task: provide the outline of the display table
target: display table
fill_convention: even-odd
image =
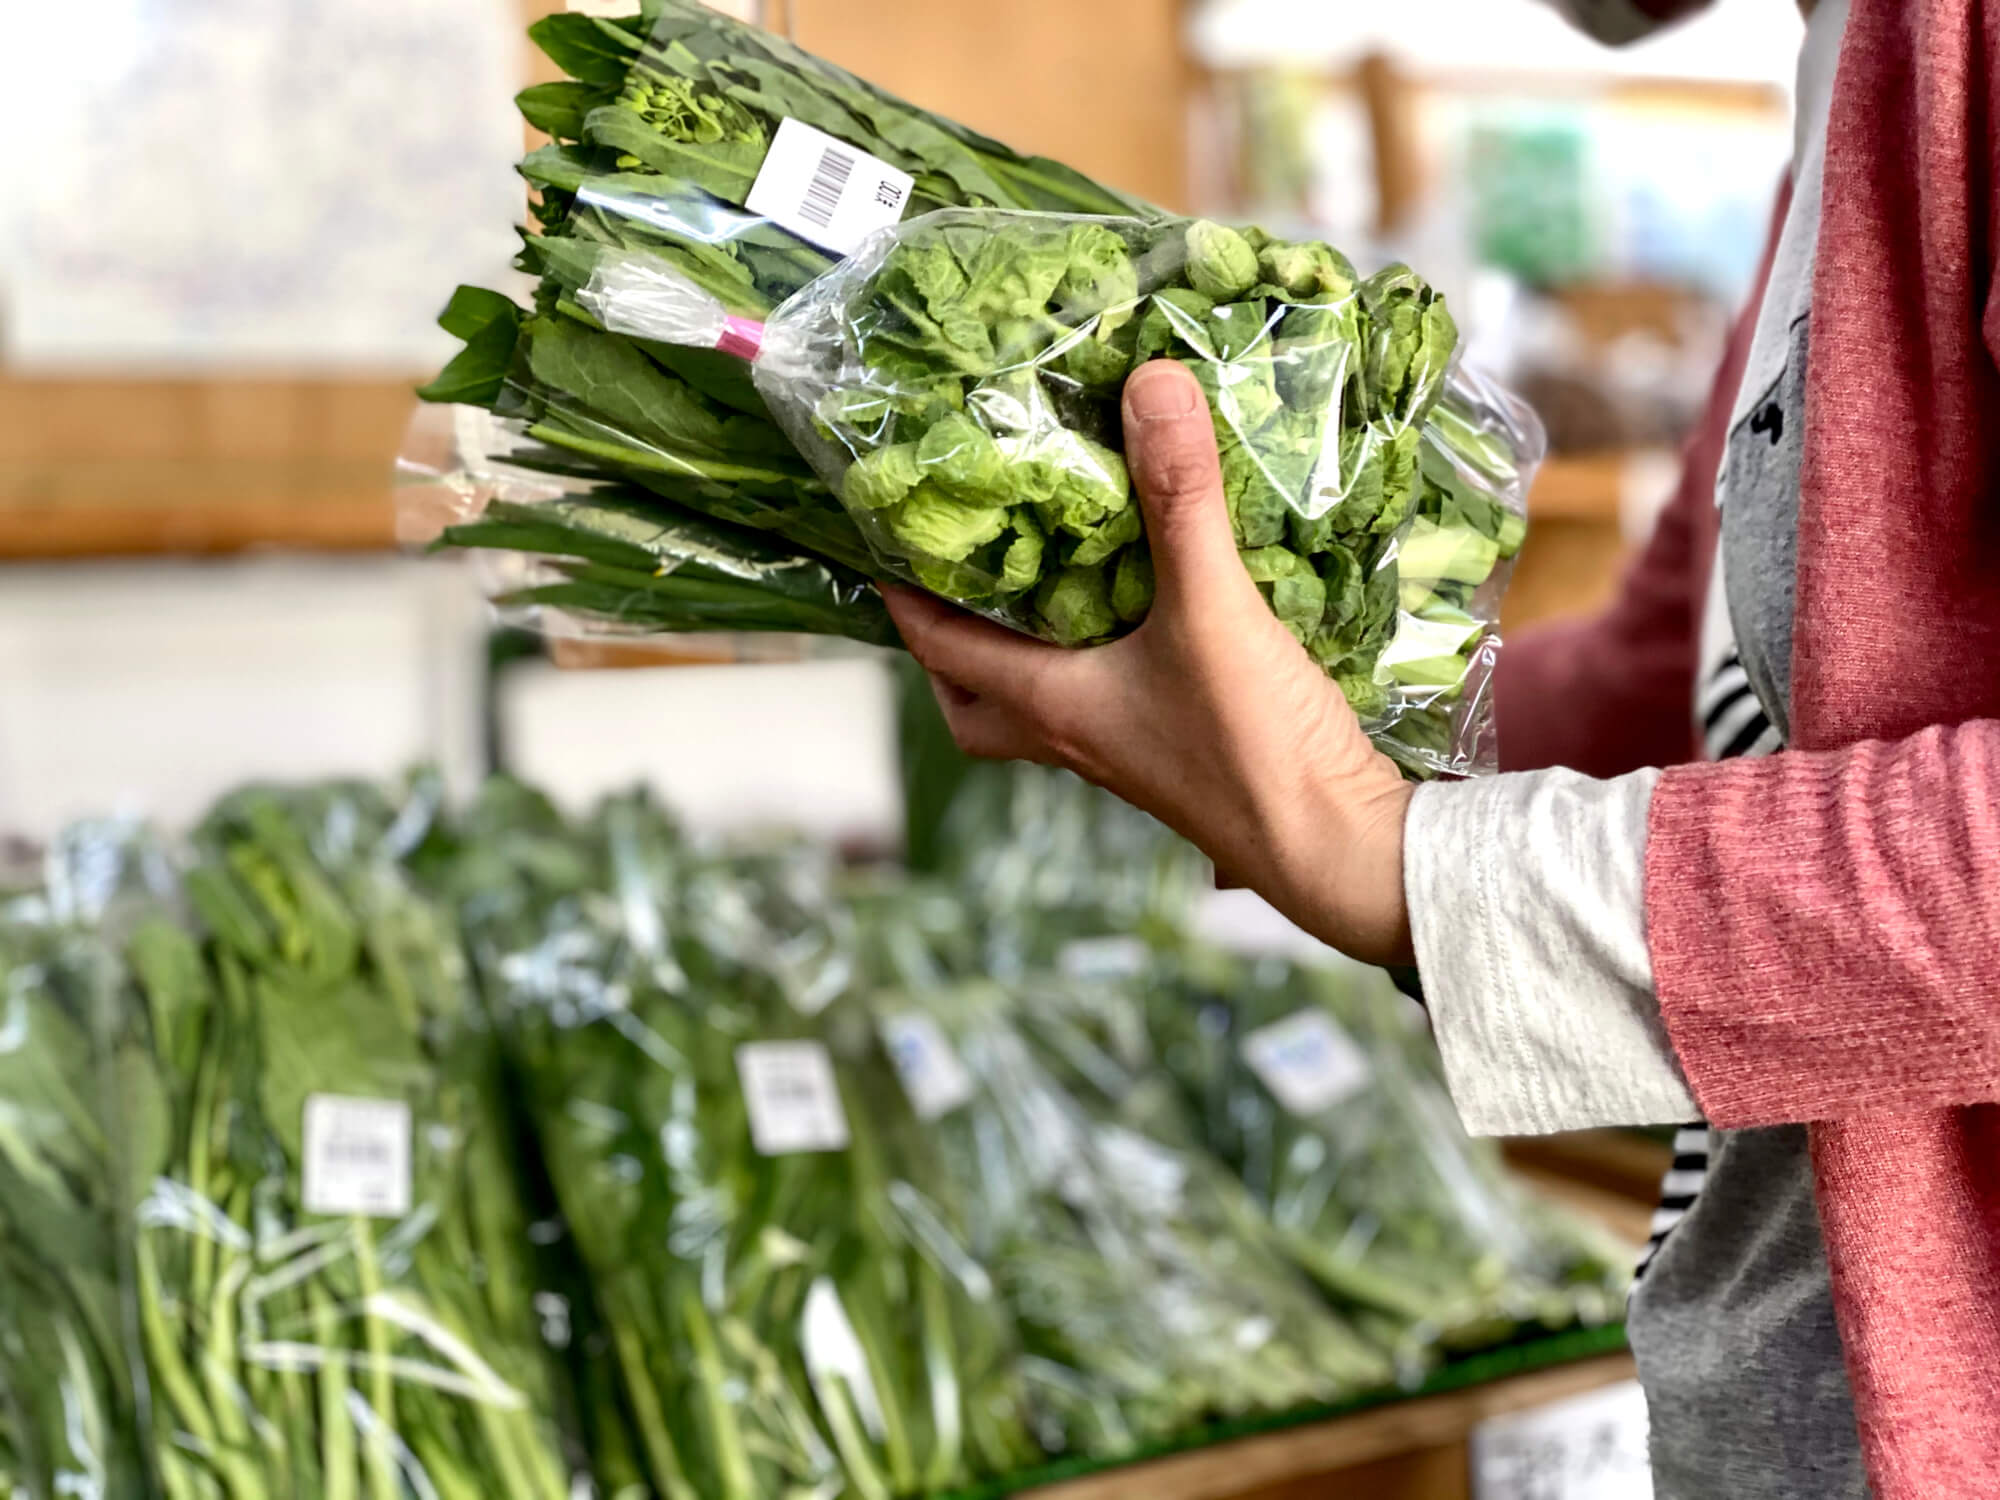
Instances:
[[[1475,1428],[1489,1418],[1524,1411],[1634,1378],[1631,1356],[1621,1350],[1622,1330],[1614,1327],[1576,1332],[1463,1360],[1443,1370],[1417,1396],[1382,1398],[1340,1414],[1220,1439],[1179,1453],[1012,1491],[1028,1500],[1303,1500],[1352,1495],[1358,1500],[1455,1500],[1470,1494],[1469,1440]]]

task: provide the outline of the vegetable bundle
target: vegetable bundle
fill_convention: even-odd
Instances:
[[[1141,978],[1151,1050],[1199,1115],[1204,1143],[1239,1174],[1292,1259],[1396,1352],[1411,1359],[1505,1341],[1523,1331],[1613,1318],[1625,1278],[1620,1248],[1558,1209],[1534,1202],[1509,1179],[1494,1144],[1467,1139],[1425,1054],[1435,1057],[1427,1036],[1409,1024],[1408,1004],[1379,973],[1310,968],[1271,959],[1251,963],[1192,944],[1162,954]]]
[[[1546,1328],[1611,1319],[1625,1281],[1622,1249],[1560,1210],[1530,1197],[1511,1180],[1496,1149],[1464,1135],[1445,1091],[1434,1045],[1410,1005],[1380,973],[1344,963],[1332,968],[1228,953],[1194,936],[1194,851],[1157,824],[1074,778],[1038,767],[1003,767],[967,786],[948,816],[966,860],[955,872],[983,931],[975,962],[992,972],[1019,973],[1033,1000],[1020,1008],[1019,1030],[1072,1095],[1161,1140],[1193,1139],[1241,1181],[1263,1230],[1239,1227],[1237,1240],[1267,1238],[1405,1365]]]
[[[877,991],[873,1004],[905,1089],[923,1111],[976,1252],[991,1267],[1021,1325],[1036,1419],[1050,1449],[1112,1457],[1173,1439],[1207,1421],[1299,1411],[1383,1386],[1393,1372],[1383,1352],[1315,1298],[1296,1268],[1264,1241],[1243,1190],[1180,1135],[1137,1129],[1065,1083],[1034,1054],[1018,1028],[1026,994],[982,980]]]
[[[615,798],[579,827],[523,786],[495,782],[462,817],[351,786],[235,794],[182,846],[138,846],[129,831],[78,830],[52,858],[45,890],[1,904],[0,1470],[10,1498],[94,1494],[154,1500],[556,1500],[588,1486],[607,1500],[903,1500],[1001,1485],[1057,1455],[1108,1461],[1197,1437],[1208,1423],[1310,1412],[1418,1375],[1437,1354],[1609,1313],[1615,1288],[1590,1240],[1526,1203],[1457,1129],[1411,1029],[1342,977],[1221,956],[1189,940],[1187,852],[1130,810],[1061,776],[1020,773],[977,812],[1001,820],[957,882],[836,869],[823,851],[780,843],[722,854],[695,849],[643,799]],[[1255,1037],[1319,1013],[1363,1059],[1338,1102],[1302,1107]],[[1080,813],[1097,838],[1082,850],[1062,843]]]
[[[948,209],[905,224],[788,300],[763,330],[753,370],[760,391],[799,449],[835,487],[879,559],[900,576],[1030,633],[1071,646],[1102,641],[1140,622],[1152,602],[1152,570],[1119,441],[1119,393],[1128,372],[1154,357],[1176,357],[1195,371],[1209,394],[1233,528],[1245,563],[1277,614],[1371,721],[1384,718],[1389,698],[1374,668],[1398,617],[1398,539],[1416,497],[1420,424],[1434,403],[1457,336],[1441,301],[1401,267],[1363,282],[1330,246],[1285,243],[1215,225]],[[607,327],[685,344],[732,324],[689,282],[640,258],[604,257],[580,299]],[[1435,548],[1412,558],[1411,577],[1482,582],[1496,560],[1449,556]]]
[[[1033,1464],[1041,1453],[1027,1422],[1011,1321],[989,1277],[963,1250],[958,1230],[921,1185],[934,1180],[922,1131],[909,1119],[861,1015],[846,1007],[810,1013],[832,997],[813,985],[788,993],[783,977],[814,973],[838,939],[790,923],[790,948],[759,968],[739,962],[737,940],[758,935],[758,893],[743,889],[743,873],[694,861],[647,807],[613,803],[600,821],[602,867],[612,871],[618,900],[549,904],[504,897],[493,904],[519,949],[498,931],[480,941],[551,1177],[612,1337],[640,1452],[656,1492],[667,1500],[755,1500],[776,1495],[890,1497],[944,1493]],[[808,1135],[775,1146],[767,1132],[795,1128]],[[758,1057],[784,1069],[772,1080],[756,1072]]]
[[[93,1035],[111,979],[109,956],[94,939],[54,921],[45,901],[25,897],[0,910],[0,1003],[10,1040],[0,1053],[0,1260],[0,1494],[50,1500],[61,1494],[131,1495],[142,1492],[136,1391],[127,1374],[118,1256],[119,1174]]]
[[[480,289],[461,288],[441,320],[466,346],[424,396],[488,409],[499,433],[414,469],[441,479],[411,509],[448,495],[442,544],[501,553],[498,602],[554,631],[784,630],[893,641],[868,577],[904,577],[1047,639],[1082,645],[1130,629],[1150,603],[1151,572],[1117,430],[1117,387],[1138,361],[1182,359],[1209,388],[1239,551],[1274,611],[1345,691],[1381,744],[1417,776],[1478,766],[1497,588],[1521,539],[1520,494],[1536,453],[1531,418],[1502,395],[1448,374],[1456,336],[1441,298],[1400,266],[1363,279],[1332,247],[1178,220],[909,105],[776,39],[683,0],[648,0],[639,17],[614,21],[568,14],[537,22],[533,37],[571,79],[523,93],[522,112],[556,140],[521,164],[539,197],[520,263],[538,281],[532,310]],[[846,222],[874,188],[896,228],[868,241]],[[811,148],[789,210],[770,199],[799,162],[797,135]],[[697,548],[681,541],[693,513],[707,523]],[[1443,392],[1464,420],[1431,417]]]
[[[575,1463],[556,1418],[562,1405],[542,1333],[529,1224],[515,1189],[511,1136],[497,1102],[453,929],[366,843],[387,821],[335,791],[294,798],[243,792],[211,815],[181,889],[198,929],[168,891],[68,941],[96,945],[97,1002],[82,1028],[37,1027],[16,1058],[45,1079],[86,1057],[92,1085],[65,1083],[65,1129],[42,1148],[74,1151],[99,1142],[113,1167],[96,1180],[112,1222],[113,1272],[99,1269],[87,1237],[40,1251],[39,1263],[91,1298],[83,1328],[104,1343],[105,1422],[82,1447],[141,1455],[121,1478],[74,1492],[242,1500],[506,1496],[567,1500]],[[29,1347],[15,1406],[44,1398],[34,1382],[49,1372],[82,1373],[90,1348],[66,1337],[59,1357]],[[27,1495],[70,1493],[61,1465],[30,1453]],[[34,1227],[7,1195],[7,1233]],[[31,1422],[30,1440],[83,1430]],[[102,862],[104,849],[72,848],[71,857]]]

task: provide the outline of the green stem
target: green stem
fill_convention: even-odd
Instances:
[[[652,1380],[646,1356],[630,1321],[613,1316],[608,1322],[636,1425],[657,1485],[665,1491],[669,1500],[702,1500],[686,1478],[668,1422]]]
[[[369,1403],[374,1412],[373,1430],[368,1434],[363,1466],[372,1500],[401,1500],[401,1486],[388,1436],[395,1431],[395,1396],[389,1326],[369,1309],[368,1304],[383,1287],[369,1222],[357,1216],[351,1223],[360,1302],[356,1310],[361,1318],[369,1363],[367,1382]]]
[[[344,1337],[335,1307],[324,1289],[313,1285],[307,1293],[322,1360],[318,1375],[321,1449],[321,1492],[324,1500],[358,1500],[357,1455],[352,1417],[346,1406],[350,1385]]]
[[[721,1493],[733,1500],[759,1500],[753,1467],[736,1422],[735,1409],[726,1389],[731,1382],[722,1361],[720,1347],[697,1288],[691,1282],[682,1288],[679,1299],[710,1430]]]

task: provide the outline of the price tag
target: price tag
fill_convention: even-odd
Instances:
[[[410,1212],[412,1119],[408,1105],[401,1101],[316,1094],[307,1097],[303,1115],[303,1202],[307,1213],[397,1218]]]
[[[736,1061],[748,1111],[753,1145],[764,1156],[843,1150],[849,1143],[848,1128],[830,1058],[817,1041],[749,1043],[736,1048]]]
[[[841,256],[852,254],[872,232],[899,222],[910,197],[914,180],[906,173],[795,118],[782,120],[744,206]]]
[[[885,1018],[880,1025],[884,1043],[916,1115],[928,1122],[955,1110],[972,1098],[976,1086],[960,1058],[933,1018],[915,1011]]]
[[[1279,1102],[1291,1114],[1305,1118],[1320,1113],[1366,1085],[1372,1072],[1365,1056],[1349,1036],[1322,1010],[1309,1008],[1245,1035],[1241,1045],[1245,1060]]]
[[[1063,946],[1057,956],[1058,968],[1067,977],[1083,980],[1131,977],[1145,971],[1149,955],[1148,945],[1140,938],[1127,936],[1071,940]]]
[[[1471,1440],[1474,1500],[1650,1500],[1653,1492],[1647,1453],[1648,1423],[1644,1395],[1636,1382],[1626,1382],[1527,1412],[1489,1419],[1474,1430]]]

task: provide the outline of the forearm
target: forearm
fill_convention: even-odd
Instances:
[[[1659,774],[1650,770],[1603,782],[1562,770],[1421,788],[1412,801],[1405,829],[1402,871],[1421,982],[1455,1101],[1469,1129],[1482,1134],[1529,1134],[1605,1126],[1679,1123],[1697,1115],[1658,1014],[1646,945],[1643,882],[1647,810]]]

